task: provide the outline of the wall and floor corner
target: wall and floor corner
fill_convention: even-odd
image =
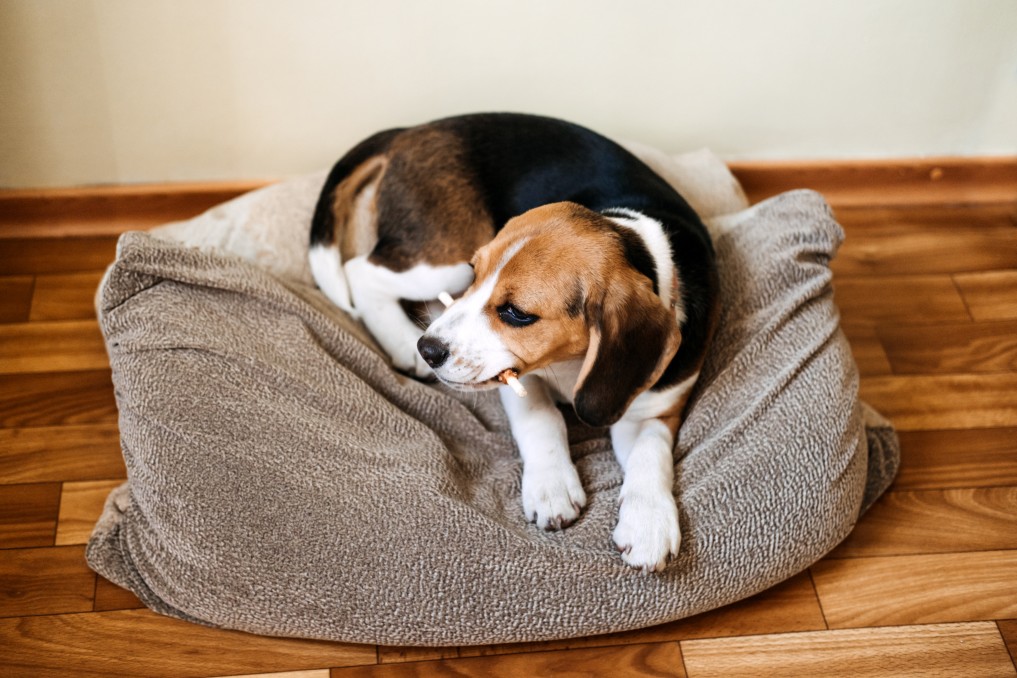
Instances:
[[[13,188],[286,177],[325,167],[354,142],[378,129],[476,110],[521,110],[566,117],[613,136],[636,139],[674,152],[707,146],[730,160],[1017,156],[1017,5],[1011,0],[918,0],[837,2],[794,0],[772,2],[691,0],[679,3],[643,0],[622,5],[604,0],[541,2],[445,0],[439,3],[376,0],[283,2],[279,0],[1,0],[0,13],[0,187]]]

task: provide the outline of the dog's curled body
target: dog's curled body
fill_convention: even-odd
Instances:
[[[582,422],[611,428],[613,448],[625,474],[614,541],[630,566],[659,571],[678,550],[680,534],[673,490],[673,445],[684,408],[699,371],[717,316],[717,281],[714,253],[705,226],[685,200],[646,165],[616,143],[576,125],[551,118],[516,114],[478,114],[445,119],[415,127],[381,132],[365,140],[339,160],[325,182],[310,228],[310,264],[317,284],[334,303],[362,320],[399,368],[422,377],[431,375],[460,390],[498,388],[523,462],[522,504],[528,518],[547,530],[563,528],[578,518],[587,499],[569,454],[563,420],[554,401],[571,403]],[[443,291],[462,296],[424,331],[405,314],[401,301],[432,301]],[[519,373],[529,395],[520,400],[497,380],[507,368]]]

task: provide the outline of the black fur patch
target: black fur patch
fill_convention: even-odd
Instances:
[[[624,251],[624,255],[632,267],[650,279],[652,283],[654,293],[659,295],[659,280],[655,262],[644,241],[641,236],[633,230],[624,226],[617,225],[612,221],[613,228],[621,240]],[[604,215],[611,216],[611,210],[605,210]]]
[[[584,303],[584,292],[582,285],[579,281],[575,281],[573,291],[567,303],[566,310],[570,318],[577,318],[583,313]]]

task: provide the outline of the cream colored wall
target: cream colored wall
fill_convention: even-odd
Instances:
[[[728,158],[786,158],[1017,154],[1017,1],[1005,0],[441,0],[0,0],[0,185],[11,187],[150,181],[281,177],[325,167],[356,140],[377,129],[476,110],[519,110],[566,117],[609,134],[644,141],[673,151],[708,146]]]

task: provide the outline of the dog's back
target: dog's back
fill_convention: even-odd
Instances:
[[[698,217],[685,200],[655,172],[619,144],[582,127],[562,120],[525,114],[489,113],[447,118],[415,127],[388,130],[374,135],[357,145],[337,162],[325,182],[312,221],[310,245],[330,244],[336,240],[336,213],[349,212],[349,205],[375,175],[357,171],[372,161],[381,165],[378,192],[377,237],[383,250],[411,238],[423,223],[429,240],[435,238],[434,227],[461,219],[472,219],[471,229],[482,221],[492,236],[511,218],[537,206],[566,200],[599,212],[615,207],[626,207],[698,230],[703,229]],[[442,214],[440,219],[433,218],[436,210]]]

